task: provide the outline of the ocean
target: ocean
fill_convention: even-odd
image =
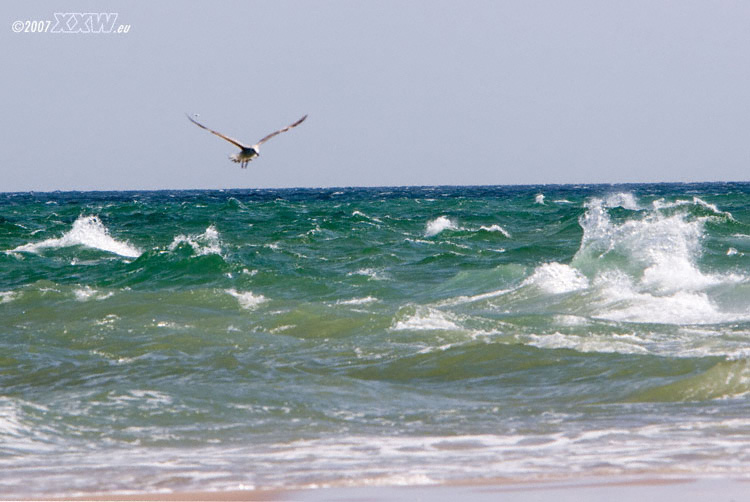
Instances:
[[[568,479],[582,476],[640,474],[750,477],[750,183],[666,184],[24,193],[0,193],[0,494],[11,498],[106,493],[416,484],[458,481]]]

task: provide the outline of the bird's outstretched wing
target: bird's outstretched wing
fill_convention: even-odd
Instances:
[[[256,146],[259,146],[270,139],[279,134],[287,131],[295,127],[304,121],[308,117],[305,115],[295,122],[281,129],[270,134],[259,140]]]
[[[227,141],[233,144],[239,148],[244,150],[247,146],[234,139],[224,135],[205,126],[193,119],[190,115],[186,114],[187,118],[193,123],[198,126]]]

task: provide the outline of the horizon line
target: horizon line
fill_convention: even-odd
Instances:
[[[288,190],[292,191],[311,190],[343,190],[380,189],[458,188],[529,187],[578,187],[582,186],[593,187],[601,186],[656,185],[697,185],[720,184],[749,184],[750,180],[736,181],[673,181],[651,182],[601,182],[585,183],[581,182],[571,183],[522,183],[481,185],[467,184],[415,185],[371,185],[325,186],[311,187],[307,186],[287,187],[246,187],[224,188],[150,188],[140,189],[136,188],[122,189],[72,189],[0,191],[0,194],[29,194],[100,193],[149,192],[183,192],[212,191],[216,192],[235,191],[281,191]]]

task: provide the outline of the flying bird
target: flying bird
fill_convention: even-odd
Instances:
[[[220,133],[205,126],[193,119],[190,115],[186,114],[188,119],[196,125],[231,143],[240,148],[240,152],[229,156],[230,160],[236,163],[240,163],[241,168],[246,168],[248,163],[259,156],[259,146],[277,135],[287,131],[297,126],[307,118],[307,114],[295,122],[262,138],[255,144],[249,146],[245,145],[234,139]]]

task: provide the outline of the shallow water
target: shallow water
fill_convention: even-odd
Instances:
[[[143,491],[427,483],[457,479],[499,478],[530,479],[595,473],[620,474],[647,471],[750,475],[750,184],[612,186],[454,187],[283,190],[0,194],[0,492],[11,497],[110,491]]]

